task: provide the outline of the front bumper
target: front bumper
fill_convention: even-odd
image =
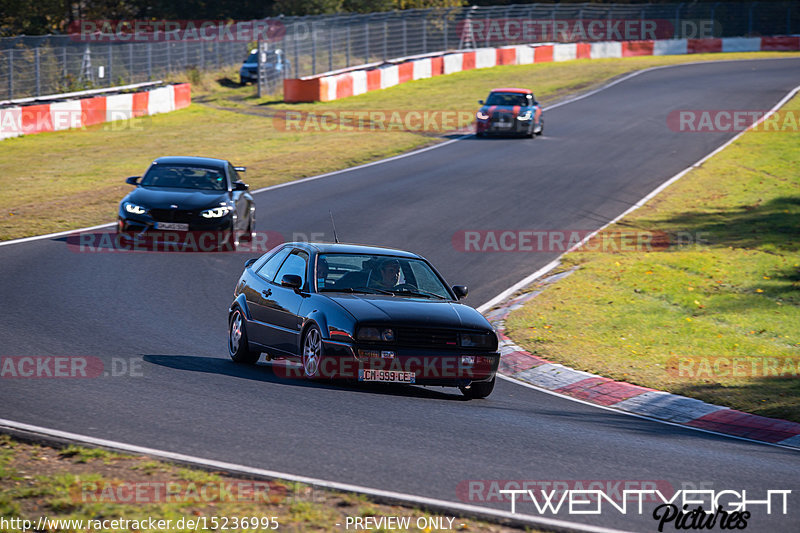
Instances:
[[[527,134],[531,127],[533,119],[527,120],[519,120],[515,118],[511,121],[501,122],[488,120],[476,122],[476,134],[491,134],[508,135]]]
[[[410,348],[391,346],[354,346],[332,341],[324,341],[325,348],[321,368],[322,376],[333,379],[359,379],[359,371],[366,369],[414,373],[414,384],[451,386],[466,385],[470,383],[489,381],[495,377],[499,364],[500,354],[496,352]]]

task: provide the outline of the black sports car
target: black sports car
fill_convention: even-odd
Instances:
[[[229,356],[236,362],[255,364],[263,351],[269,359],[299,360],[301,366],[273,363],[275,370],[311,379],[320,378],[427,385],[458,386],[468,398],[484,398],[492,392],[499,361],[497,336],[488,321],[474,309],[457,302],[468,294],[465,286],[448,287],[439,273],[423,257],[406,251],[359,245],[294,242],[284,244],[258,258],[248,261],[234,291],[234,300],[229,309]]]
[[[245,171],[245,167],[234,167],[230,162],[219,159],[199,157],[162,157],[154,160],[143,177],[127,177],[126,182],[138,187],[124,197],[119,206],[118,229],[120,233],[158,239],[167,235],[183,242],[180,238],[191,235],[191,242],[210,243],[221,248],[235,248],[240,239],[250,239],[255,229],[255,204],[246,184],[240,180],[239,172]]]

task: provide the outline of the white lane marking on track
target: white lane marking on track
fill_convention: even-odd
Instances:
[[[360,493],[376,497],[389,499],[417,505],[451,509],[473,514],[506,519],[530,525],[547,526],[596,533],[624,533],[619,530],[570,522],[562,520],[514,513],[467,504],[417,496],[400,492],[390,491],[296,475],[208,459],[93,437],[16,422],[0,418],[0,427],[93,445],[136,454],[146,455],[184,463],[189,463],[236,473],[303,483],[338,491]]]
[[[535,390],[550,395],[600,409],[641,419],[709,434],[735,439],[757,444],[772,446],[797,452],[799,452],[800,448],[776,443],[771,443],[752,439],[745,437],[727,434],[668,421],[650,417],[646,415],[631,412],[613,408],[612,406],[606,406],[589,402],[581,399],[561,394],[509,376],[497,373],[498,377],[511,383]]]

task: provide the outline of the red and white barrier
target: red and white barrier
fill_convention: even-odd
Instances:
[[[409,81],[480,68],[487,68],[501,65],[569,61],[577,59],[590,59],[661,55],[677,55],[701,53],[768,51],[800,51],[800,36],[775,36],[771,37],[751,37],[696,39],[650,40],[508,46],[499,48],[487,48],[451,53],[447,52],[423,58],[404,60],[374,68],[354,69],[347,72],[296,79],[284,79],[284,101],[291,102],[329,101],[389,87]]]
[[[156,88],[152,90],[106,96],[97,96],[51,103],[0,108],[0,140],[23,135],[85,127],[106,122],[129,119],[134,117],[164,113],[187,107],[191,104],[191,84],[185,83]]]

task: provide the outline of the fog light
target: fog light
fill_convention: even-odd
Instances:
[[[377,350],[371,350],[359,349],[358,352],[359,357],[364,358],[380,358],[381,356],[381,352]]]
[[[474,365],[476,358],[474,355],[462,355],[461,358],[461,365],[464,366],[470,366]]]

